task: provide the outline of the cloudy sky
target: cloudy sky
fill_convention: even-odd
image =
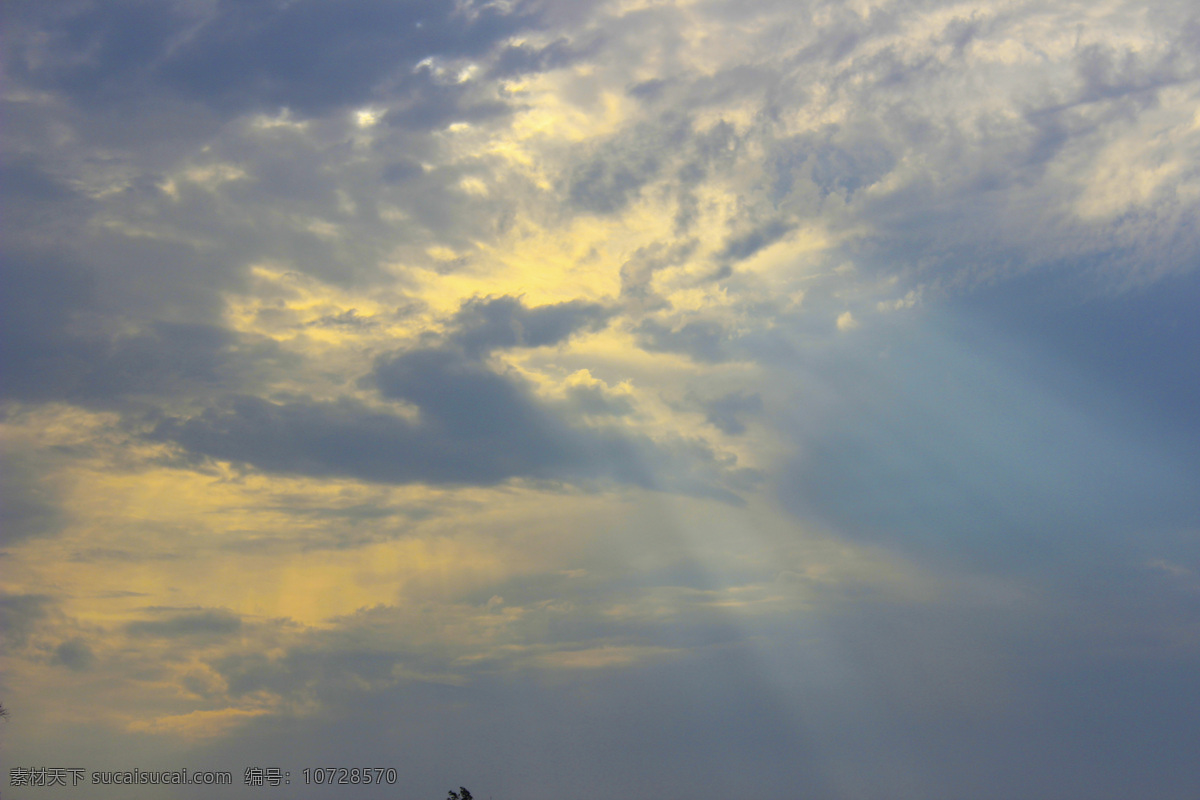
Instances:
[[[4,4],[0,131],[0,604],[5,797],[434,799],[463,784],[482,800],[803,797],[811,800],[1195,798],[1200,784],[1200,245],[1200,13],[1190,0],[494,0],[13,0]],[[222,789],[12,789],[11,767],[231,770],[236,785]],[[300,787],[302,769],[331,766],[396,768],[394,787]],[[243,787],[247,766],[289,770],[291,787]]]

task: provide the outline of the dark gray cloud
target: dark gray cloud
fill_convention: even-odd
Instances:
[[[226,636],[237,632],[242,626],[241,616],[222,609],[174,610],[163,609],[154,618],[127,623],[125,630],[131,635],[141,637],[172,638],[200,636]]]
[[[568,422],[549,404],[538,401],[521,377],[496,372],[452,346],[411,350],[379,359],[370,379],[384,398],[409,402],[420,411],[415,422],[397,413],[375,410],[349,399],[327,403],[299,400],[274,402],[251,396],[234,396],[196,416],[163,418],[151,433],[152,439],[174,442],[195,456],[215,458],[279,473],[352,477],[383,483],[494,484],[514,477],[554,481],[612,481],[650,488],[711,496],[740,504],[738,495],[720,486],[724,481],[743,489],[760,478],[751,470],[738,469],[701,443],[682,440],[662,443],[614,428],[586,427]],[[612,414],[623,410],[616,400],[606,400],[605,409]]]
[[[66,525],[69,516],[62,507],[56,488],[48,479],[47,470],[34,459],[15,452],[6,452],[0,459],[0,546],[6,546],[34,537],[57,534]]]
[[[223,290],[237,286],[236,260],[172,235],[118,235],[108,228],[111,217],[96,218],[102,206],[74,190],[81,177],[73,174],[69,191],[66,179],[50,175],[29,156],[16,159],[17,182],[0,186],[6,218],[16,222],[0,251],[0,359],[5,374],[0,386],[0,397],[25,401],[65,400],[91,406],[112,405],[122,398],[196,393],[202,386],[217,387],[259,370],[281,354],[272,344],[226,331],[219,324]],[[135,204],[164,200],[161,190],[141,180],[115,194],[112,205]],[[80,167],[69,160],[58,168],[67,172]]]
[[[233,283],[228,265],[212,265],[191,247],[105,238],[93,239],[81,230],[79,242],[67,235],[59,246],[53,229],[39,230],[36,224],[15,233],[0,250],[0,359],[5,375],[0,384],[0,397],[26,401],[64,400],[94,407],[119,404],[132,397],[161,397],[231,388],[269,365],[290,363],[280,347],[264,338],[234,333],[216,323],[220,289]],[[63,212],[61,202],[52,211]]]
[[[416,161],[402,158],[391,162],[384,166],[382,174],[383,180],[388,183],[401,183],[418,177],[424,174],[422,166]]]
[[[657,244],[638,249],[629,260],[622,264],[620,269],[621,285],[621,298],[632,312],[660,310],[670,305],[653,290],[652,283],[655,273],[665,268],[682,265],[695,249],[695,242],[685,242],[679,245],[671,246]]]
[[[0,158],[0,185],[3,189],[6,209],[19,213],[17,206],[27,204],[34,204],[77,199],[77,195],[70,185],[45,167],[37,155],[30,153],[5,153]]]
[[[741,392],[733,392],[704,404],[708,422],[729,435],[740,435],[746,432],[746,427],[742,417],[759,415],[762,411],[763,405],[760,394],[749,394]]]
[[[139,562],[173,560],[182,558],[181,554],[168,552],[139,550],[131,550],[108,547],[92,547],[74,550],[66,557],[68,561],[82,563],[115,562],[135,563]],[[113,594],[107,594],[103,596],[123,597],[128,596],[145,596],[144,593],[132,592],[121,592]]]
[[[398,106],[386,115],[386,123],[406,130],[429,131],[455,122],[478,123],[508,113],[511,109],[507,103],[485,94],[481,95],[479,88],[468,82],[456,83],[437,78],[430,67],[423,67],[402,82],[395,90],[399,96],[391,101]]]
[[[234,113],[287,107],[304,116],[364,102],[380,91],[409,91],[415,65],[427,56],[483,56],[499,41],[537,21],[534,12],[523,4],[505,11],[498,6],[415,1],[354,0],[332,6],[311,0],[281,4],[267,0],[219,2],[206,7],[181,3],[120,2],[25,6],[12,12],[12,24],[23,34],[9,53],[7,69],[14,78],[38,87],[63,92],[88,105],[132,105],[147,93],[166,91]],[[429,122],[429,114],[416,114],[413,119]]]
[[[74,671],[86,671],[95,663],[95,657],[89,645],[83,639],[75,638],[63,642],[55,649],[52,661],[54,664],[64,666]]]
[[[565,195],[571,206],[587,213],[612,214],[623,210],[645,185],[678,167],[679,149],[683,149],[689,160],[703,161],[703,157],[695,152],[706,140],[705,135],[693,136],[689,119],[684,115],[672,112],[650,122],[633,126],[592,146],[571,165],[565,179]],[[683,170],[692,174],[693,181],[703,173],[701,166],[684,166]]]
[[[647,443],[569,426],[533,399],[528,388],[514,378],[499,375],[451,350],[417,350],[379,363],[374,377],[385,397],[408,400],[420,409],[420,419],[414,423],[397,414],[375,411],[350,400],[333,403],[297,402],[275,403],[248,396],[235,397],[195,418],[165,420],[154,430],[154,438],[174,441],[195,454],[252,465],[270,471],[297,474],[347,476],[388,483],[462,483],[493,484],[516,476],[549,479],[610,477],[640,485],[652,485],[653,448]]]
[[[15,648],[24,645],[39,623],[49,615],[52,603],[49,596],[37,594],[0,593],[0,634],[8,644]]]
[[[764,248],[774,243],[786,235],[792,227],[781,220],[774,220],[763,224],[748,232],[731,238],[719,254],[720,258],[735,262],[748,258]]]
[[[65,258],[8,250],[0,254],[0,280],[4,284],[0,296],[0,359],[6,374],[0,385],[0,391],[11,397],[34,398],[62,396],[103,353],[103,344],[78,332],[77,318],[92,304],[95,292],[92,274]]]
[[[290,360],[272,341],[239,335],[214,325],[154,322],[133,335],[113,335],[100,326],[72,325],[75,320],[87,316],[53,308],[56,300],[68,306],[70,299],[55,291],[53,282],[38,283],[54,292],[46,306],[47,315],[33,324],[21,324],[23,314],[16,314],[16,323],[0,348],[0,362],[6,366],[7,378],[0,389],[0,396],[23,400],[65,400],[92,407],[124,405],[132,398],[157,398],[228,390],[242,384],[255,371],[271,363],[286,363]],[[17,301],[22,306],[29,302],[28,294]]]
[[[586,213],[613,214],[623,211],[647,185],[667,179],[666,190],[677,196],[676,231],[683,236],[695,221],[698,201],[693,190],[713,174],[734,175],[745,141],[732,124],[722,121],[712,125],[702,125],[691,112],[694,106],[683,103],[665,109],[651,121],[635,125],[595,144],[569,167],[564,189],[570,207]]]
[[[387,519],[399,516],[420,518],[423,512],[417,508],[411,509],[368,503],[356,503],[351,505],[332,507],[328,506],[308,507],[301,505],[305,498],[295,497],[289,504],[267,507],[271,510],[294,516],[343,521],[352,524],[359,522]]]
[[[179,384],[199,383],[220,386],[223,382],[221,374],[229,364],[229,356],[236,346],[238,337],[225,329],[214,326],[171,324],[159,322],[139,335],[114,342],[101,363],[81,376],[78,394],[87,397],[153,393],[158,395],[181,391]]]
[[[614,213],[624,208],[632,199],[640,188],[655,177],[660,157],[657,153],[648,152],[630,160],[626,157],[621,159],[598,157],[575,168],[569,181],[568,196],[573,205],[585,211],[602,214]]]
[[[689,321],[676,328],[651,319],[646,319],[633,329],[639,344],[644,349],[651,351],[681,353],[699,362],[714,363],[728,360],[734,356],[729,344],[733,339],[723,324],[709,320],[695,320]]]
[[[558,38],[543,46],[535,46],[525,43],[518,45],[509,45],[499,49],[490,71],[491,75],[501,78],[533,73],[543,72],[564,67],[595,54],[600,48],[598,38],[593,36],[588,41],[574,42],[564,37]]]
[[[587,385],[579,384],[570,387],[566,393],[568,407],[582,414],[597,416],[623,416],[633,413],[634,406],[628,397],[617,395],[607,392],[599,385]]]
[[[598,304],[576,301],[529,308],[515,297],[467,300],[447,323],[442,343],[379,357],[363,385],[377,389],[384,399],[407,402],[418,409],[417,420],[350,400],[319,402],[290,398],[278,401],[233,393],[195,417],[160,416],[149,436],[154,440],[175,442],[192,456],[221,459],[274,472],[320,476],[349,476],[382,483],[492,484],[514,478],[578,481],[613,481],[645,487],[709,495],[740,503],[735,494],[718,486],[726,477],[741,487],[752,473],[732,468],[701,443],[681,441],[662,443],[620,429],[573,424],[565,415],[620,416],[633,410],[627,399],[575,386],[563,404],[539,401],[526,381],[513,373],[497,372],[483,360],[496,349],[557,345],[578,332],[601,329],[613,312]]]
[[[466,302],[449,322],[453,329],[448,341],[462,348],[469,358],[478,358],[494,350],[517,347],[538,347],[559,344],[577,332],[598,330],[606,324],[614,312],[599,304],[578,300],[529,308],[518,297],[502,296],[497,298],[473,299]]]
[[[824,197],[835,192],[850,200],[856,192],[877,182],[895,167],[895,157],[888,151],[886,141],[860,134],[856,137],[831,135],[827,141],[805,142],[793,156],[802,155],[808,159],[809,177]]]
[[[399,654],[369,650],[342,649],[333,651],[301,646],[289,649],[282,657],[272,658],[260,653],[230,656],[217,660],[212,666],[226,681],[229,693],[235,697],[264,690],[291,697],[315,691],[335,696],[346,691],[348,685],[357,682],[377,683],[390,680],[392,670],[399,660]]]

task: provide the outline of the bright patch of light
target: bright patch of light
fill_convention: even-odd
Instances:
[[[382,112],[378,109],[370,107],[355,111],[355,122],[359,128],[369,128],[375,126],[381,120]]]

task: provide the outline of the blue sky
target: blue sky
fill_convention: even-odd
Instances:
[[[357,798],[437,797],[462,784],[480,798],[745,797],[773,793],[819,799],[1194,797],[1200,785],[1192,744],[1200,735],[1200,421],[1200,16],[1185,2],[519,2],[250,1],[92,2],[6,4],[0,104],[0,612],[3,616],[3,766],[231,770],[226,797],[342,797],[334,788],[296,785],[305,766],[395,767],[396,787],[351,789]],[[188,798],[203,790],[153,788],[88,791],[92,797]],[[289,788],[243,787],[246,767],[289,769]]]

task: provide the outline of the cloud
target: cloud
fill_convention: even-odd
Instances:
[[[514,297],[467,300],[449,320],[443,343],[379,356],[363,385],[374,387],[385,400],[404,402],[418,411],[414,419],[396,410],[383,411],[347,397],[331,403],[291,399],[279,403],[248,395],[232,395],[195,417],[168,417],[156,423],[151,439],[174,442],[193,455],[219,459],[285,474],[353,477],[376,482],[490,485],[513,478],[573,481],[610,481],[648,488],[709,494],[737,502],[737,495],[716,486],[726,472],[740,483],[752,473],[727,469],[704,443],[673,440],[658,441],[614,426],[574,424],[562,415],[565,411],[612,418],[629,412],[628,402],[583,385],[568,387],[566,406],[538,400],[530,383],[513,371],[499,371],[481,360],[496,350],[559,344],[578,331],[600,329],[612,313],[599,304],[576,301],[530,308]]]
[[[0,249],[0,355],[5,691],[30,709],[5,743],[15,763],[34,763],[50,748],[68,764],[131,756],[152,764],[391,763],[401,751],[410,795],[442,793],[446,774],[497,796],[736,796],[743,790],[828,797],[960,796],[997,782],[1022,797],[1166,794],[1193,788],[1196,650],[1197,324],[1200,28],[1186,3],[1008,4],[793,2],[620,3],[255,0],[73,2],[6,5],[0,185],[7,231]]]
[[[641,311],[654,311],[665,307],[669,304],[655,292],[652,284],[656,272],[667,268],[685,263],[695,248],[695,242],[686,242],[669,248],[662,244],[655,244],[638,249],[620,268],[621,288],[621,298],[634,313]]]
[[[62,506],[62,500],[56,487],[47,479],[45,466],[21,453],[5,452],[0,460],[0,546],[8,546],[29,538],[56,534],[62,530],[68,518]]]
[[[529,308],[518,298],[504,296],[493,298],[473,298],[464,303],[450,321],[453,331],[447,341],[460,346],[469,358],[479,358],[496,349],[518,347],[538,347],[558,344],[579,331],[594,331],[604,326],[613,312],[598,304],[578,300]]]
[[[49,297],[38,322],[24,325],[21,312],[11,316],[13,333],[0,352],[12,378],[0,392],[18,400],[68,400],[82,405],[112,406],[134,397],[166,397],[229,389],[241,385],[250,373],[277,359],[286,364],[289,359],[270,341],[243,336],[214,325],[152,322],[140,331],[119,335],[78,323],[95,319],[94,311],[58,290]]]
[[[378,411],[352,400],[323,403],[300,400],[278,403],[247,396],[233,397],[195,417],[163,419],[153,430],[152,439],[177,443],[190,453],[284,474],[352,477],[375,482],[490,485],[513,478],[578,481],[608,480],[642,487],[711,495],[739,503],[737,495],[714,484],[728,470],[710,449],[696,441],[659,443],[615,429],[579,427],[565,422],[548,406],[537,401],[521,379],[499,374],[451,349],[419,349],[379,360],[373,378],[384,398],[408,401],[420,410],[415,422],[398,413]],[[727,476],[741,482],[752,473],[734,469]]]
[[[720,255],[724,258],[735,262],[748,258],[761,250],[777,241],[787,234],[790,229],[788,225],[778,220],[774,220],[756,229],[732,239],[727,242]]]
[[[638,190],[653,178],[658,168],[658,156],[652,154],[658,148],[648,147],[644,153],[615,152],[598,155],[590,161],[577,166],[569,179],[568,197],[575,206],[587,211],[600,214],[611,214],[624,208],[632,199]]]
[[[676,329],[652,319],[646,319],[634,329],[640,346],[651,351],[682,353],[697,361],[712,363],[732,359],[729,344],[732,337],[721,323],[708,320],[694,320],[686,322]]]
[[[597,381],[596,383],[580,382],[570,385],[566,392],[567,405],[581,414],[596,416],[624,416],[634,412],[634,406],[628,397],[618,394],[610,393]]]
[[[35,628],[50,612],[51,597],[45,595],[35,594],[0,593],[0,619],[4,624],[0,627],[7,642],[16,648],[24,645]]]
[[[763,407],[761,395],[733,392],[705,404],[708,422],[729,435],[740,435],[746,432],[746,426],[741,417],[761,414]]]
[[[54,652],[53,663],[64,666],[73,671],[86,671],[94,664],[95,658],[91,649],[85,641],[76,638],[64,642],[57,647]]]
[[[10,57],[10,68],[22,80],[42,88],[62,90],[87,103],[131,104],[131,89],[166,91],[233,112],[287,108],[308,116],[363,102],[388,83],[402,93],[411,87],[413,68],[427,56],[483,56],[498,42],[536,20],[525,6],[503,10],[494,5],[380,2],[376,0],[353,0],[334,9],[310,0],[285,4],[257,1],[238,5],[216,4],[207,8],[183,4],[105,3],[16,14],[18,25],[41,36],[43,54],[36,58],[30,47],[17,47]]]
[[[11,376],[0,387],[6,394],[31,398],[59,393],[96,359],[101,349],[97,343],[72,331],[75,316],[89,305],[94,292],[94,284],[86,271],[64,259],[40,257],[32,254],[8,251],[0,255],[0,272],[8,289],[0,299],[0,356]]]
[[[164,420],[154,431],[155,438],[177,442],[195,454],[248,464],[281,473],[354,477],[392,483],[426,482],[491,484],[514,477],[598,476],[614,473],[641,484],[650,478],[638,462],[635,448],[623,440],[571,428],[534,401],[526,387],[459,356],[455,351],[419,350],[379,363],[375,377],[385,397],[408,400],[422,411],[416,423],[397,413],[376,411],[352,400],[324,403],[299,401],[276,403],[248,396],[235,397],[195,418]]]
[[[43,165],[40,158],[34,154],[6,154],[0,160],[0,186],[4,187],[6,198],[18,199],[23,204],[73,200],[78,197],[70,185],[54,174]]]
[[[522,75],[533,72],[543,72],[564,67],[595,53],[597,45],[589,43],[575,44],[565,37],[559,37],[542,46],[537,46],[527,43],[516,45],[508,45],[500,49],[491,70],[491,75],[502,78]]]
[[[136,637],[172,638],[199,636],[226,636],[235,633],[241,629],[242,623],[240,616],[224,609],[178,610],[161,609],[154,619],[130,622],[125,627],[126,632]]]

